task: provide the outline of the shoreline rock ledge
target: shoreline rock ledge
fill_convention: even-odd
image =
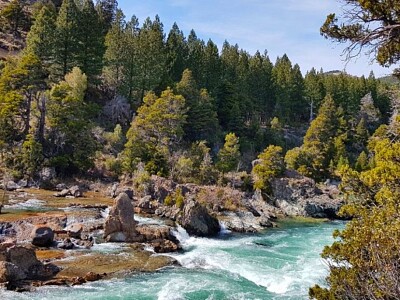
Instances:
[[[140,238],[136,230],[136,222],[134,219],[134,208],[131,200],[126,193],[120,193],[114,201],[113,207],[110,209],[110,213],[105,222],[104,231],[104,237],[107,242],[137,242]]]

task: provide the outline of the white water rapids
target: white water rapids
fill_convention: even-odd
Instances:
[[[184,251],[170,255],[178,260],[182,267],[170,267],[154,273],[133,275],[127,278],[102,281],[69,288],[59,287],[39,288],[36,292],[20,294],[12,292],[0,292],[0,299],[14,300],[23,299],[144,299],[172,300],[185,299],[308,299],[308,288],[316,283],[323,284],[323,280],[327,273],[326,263],[319,256],[324,246],[332,243],[332,230],[344,227],[342,222],[329,222],[327,223],[290,223],[282,224],[280,228],[268,230],[261,234],[246,235],[224,234],[214,239],[190,237],[183,228],[177,228],[176,235],[183,245]],[[118,246],[112,244],[96,245],[96,250],[106,252],[112,249],[118,251]],[[151,220],[144,219],[138,221],[149,222]]]

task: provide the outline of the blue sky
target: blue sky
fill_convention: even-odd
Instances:
[[[319,28],[323,23],[327,14],[333,12],[340,12],[341,8],[337,0],[140,0],[119,0],[119,6],[128,18],[135,14],[141,23],[148,17],[154,18],[157,13],[164,25],[164,30],[167,35],[172,25],[175,21],[187,37],[190,31],[194,29],[198,37],[206,41],[210,38],[217,44],[220,50],[224,40],[228,40],[231,44],[235,44],[252,54],[257,50],[263,51],[267,50],[271,60],[275,62],[277,56],[282,56],[285,52],[293,63],[298,63],[304,75],[312,66],[319,70],[322,66],[324,71],[335,70],[343,70],[354,75],[368,75],[370,71],[374,71],[376,77],[390,74],[391,69],[381,67],[376,63],[371,63],[371,58],[364,55],[352,60],[346,64],[342,52],[345,46],[325,39],[319,33]]]

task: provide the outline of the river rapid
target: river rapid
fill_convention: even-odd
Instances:
[[[181,227],[177,229],[176,235],[183,245],[184,251],[171,255],[178,260],[182,267],[170,267],[154,273],[133,274],[124,278],[101,281],[74,287],[46,287],[30,293],[0,292],[0,299],[8,300],[47,299],[72,299],[76,300],[107,299],[149,299],[167,300],[190,299],[194,300],[206,299],[210,300],[219,299],[308,299],[308,288],[317,283],[324,285],[324,278],[328,272],[326,264],[320,257],[323,247],[332,243],[332,231],[343,228],[344,223],[335,221],[323,223],[284,222],[277,228],[268,230],[263,233],[248,235],[222,232],[220,237],[212,239],[189,237]],[[107,252],[114,247],[118,249],[119,245],[105,244],[96,246],[100,251],[103,246]]]

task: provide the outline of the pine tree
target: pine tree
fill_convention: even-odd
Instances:
[[[173,83],[179,81],[187,63],[188,55],[188,50],[186,41],[182,31],[181,31],[176,23],[174,23],[168,35],[166,43],[167,55],[167,61],[166,63],[169,75],[169,81]]]
[[[146,164],[146,170],[152,174],[167,175],[168,171],[167,160],[171,153],[178,145],[183,135],[183,126],[186,119],[185,101],[183,97],[179,95],[175,95],[169,88],[163,92],[159,98],[153,93],[148,93],[144,99],[143,105],[139,108],[135,117],[127,134],[127,142],[123,153],[124,161],[124,171],[131,173],[135,170],[138,163],[142,162]]]
[[[113,23],[116,19],[118,7],[118,3],[117,0],[98,0],[96,4],[96,9],[101,21],[103,30],[103,34],[105,35],[111,27]]]
[[[163,25],[157,15],[154,21],[151,21],[149,17],[145,21],[139,32],[138,49],[138,59],[139,67],[138,69],[139,73],[138,77],[140,96],[140,100],[142,99],[146,91],[150,91],[156,89],[166,75],[166,52],[164,40]]]
[[[225,143],[223,147],[218,154],[218,160],[216,165],[217,169],[224,173],[235,170],[239,167],[240,154],[239,147],[239,138],[233,133],[228,133],[225,137]]]
[[[44,5],[37,15],[33,24],[27,36],[27,41],[26,52],[30,52],[38,57],[42,65],[48,76],[50,72],[51,67],[54,62],[55,56],[55,47],[54,42],[56,38],[56,16],[57,16],[55,7],[52,5]]]
[[[101,73],[103,65],[104,47],[104,38],[100,18],[96,11],[92,0],[83,0],[82,8],[79,13],[78,26],[79,33],[78,34],[78,49],[76,55],[76,66],[80,68],[87,76],[89,85],[98,83],[98,78]]]
[[[0,24],[2,24],[2,31],[7,29],[15,36],[20,36],[20,30],[25,29],[25,30],[29,28],[29,18],[25,10],[26,4],[24,0],[13,0],[5,5],[0,12]]]
[[[75,0],[63,0],[63,2],[57,17],[56,26],[56,38],[54,42],[55,47],[54,51],[55,57],[51,72],[51,77],[53,81],[58,81],[64,78],[67,73],[71,71],[73,67],[77,65],[77,57],[79,49],[79,11],[74,1]]]
[[[187,68],[191,70],[194,78],[197,82],[201,82],[203,74],[203,70],[204,66],[203,67],[204,57],[203,59],[204,51],[204,41],[198,38],[194,30],[192,28],[189,35],[187,40],[188,52],[188,57]]]
[[[217,45],[210,39],[204,49],[203,60],[203,64],[202,77],[200,82],[202,87],[206,88],[211,94],[215,94],[221,77],[221,61],[219,55],[219,51]]]
[[[185,97],[187,108],[187,114],[189,122],[186,123],[184,129],[186,139],[192,142],[201,140],[205,140],[212,144],[215,142],[218,137],[219,128],[217,116],[212,97],[209,94],[205,89],[199,90],[190,70],[187,69],[183,72],[181,81],[177,85],[176,89],[178,94],[180,94]]]
[[[105,82],[110,89],[114,91],[119,91],[122,84],[124,71],[123,73],[124,60],[126,56],[125,51],[126,42],[125,35],[125,30],[126,24],[125,17],[122,11],[118,9],[116,13],[115,19],[112,23],[110,28],[105,38],[105,45],[106,49],[104,57],[105,65],[103,71],[103,75]]]
[[[306,113],[308,106],[304,98],[304,80],[297,64],[293,66],[286,54],[281,57],[283,58],[278,58],[273,69],[273,76],[276,89],[276,105],[275,112],[282,120],[290,122],[306,119]]]
[[[49,96],[49,101],[47,108],[46,124],[48,131],[46,136],[48,147],[45,154],[51,157],[50,164],[55,167],[58,173],[64,175],[68,175],[85,172],[93,166],[93,157],[96,150],[97,146],[91,134],[91,122],[87,120],[88,112],[88,107],[84,100],[87,87],[87,78],[78,67],[74,67],[71,72],[65,76],[65,80],[52,87]]]
[[[254,189],[269,190],[270,187],[269,182],[271,179],[280,175],[284,172],[285,168],[284,160],[282,155],[283,149],[278,146],[270,145],[260,154],[258,156],[258,162],[253,168],[252,173],[254,184]]]
[[[302,146],[288,151],[286,155],[285,160],[289,167],[294,168],[304,175],[312,177],[317,180],[321,180],[327,178],[335,169],[341,159],[345,159],[347,155],[344,142],[347,138],[346,134],[342,132],[341,125],[341,110],[336,108],[335,104],[332,98],[328,94],[325,98],[318,112],[317,116],[311,123],[304,138],[304,142]]]

